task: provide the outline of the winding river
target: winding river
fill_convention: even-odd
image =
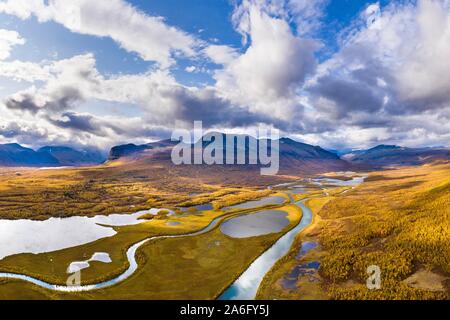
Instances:
[[[300,232],[312,223],[312,212],[305,204],[308,199],[307,199],[294,203],[302,209],[303,214],[300,223],[290,231],[283,236],[269,249],[256,259],[244,273],[229,287],[225,290],[223,294],[219,296],[218,300],[250,300],[255,298],[258,289],[264,277],[267,273],[278,260],[287,254],[295,238],[298,234]]]
[[[129,262],[129,266],[127,270],[115,278],[100,283],[89,285],[69,285],[65,286],[52,284],[46,282],[29,276],[13,273],[0,273],[0,279],[13,279],[22,280],[36,285],[43,288],[55,291],[64,292],[82,292],[106,288],[119,283],[130,277],[137,270],[138,266],[136,259],[136,252],[141,246],[150,241],[160,239],[190,237],[200,235],[208,232],[214,228],[224,217],[220,216],[211,221],[208,226],[198,231],[192,233],[177,235],[156,236],[145,239],[135,244],[128,249],[126,254]]]
[[[278,260],[287,254],[292,244],[299,232],[303,230],[312,223],[313,215],[311,209],[306,206],[306,202],[311,198],[296,202],[293,201],[292,193],[288,193],[291,202],[298,206],[302,211],[303,214],[300,223],[294,228],[283,236],[270,248],[257,258],[243,274],[229,287],[219,296],[218,300],[251,300],[255,298],[259,287],[266,274]],[[360,184],[365,180],[366,176],[354,177],[353,179],[346,181],[336,179],[324,178],[319,178],[311,180],[321,188],[324,183],[338,187],[346,186],[347,187],[354,187]],[[325,196],[329,195],[326,189],[322,188]]]
[[[278,260],[287,254],[296,236],[304,229],[311,224],[313,215],[311,211],[305,204],[310,198],[295,202],[289,192],[290,201],[301,209],[303,213],[301,220],[298,225],[284,235],[271,247],[256,259],[241,275],[235,282],[222,293],[218,299],[223,300],[249,300],[255,298],[258,288],[266,274]],[[223,215],[212,220],[208,226],[198,231],[186,234],[158,236],[147,238],[133,245],[128,249],[126,254],[129,262],[129,266],[127,270],[118,276],[110,280],[90,285],[55,285],[26,275],[13,273],[0,273],[0,279],[15,279],[25,281],[46,289],[62,292],[81,292],[107,288],[123,281],[135,273],[138,267],[136,259],[136,252],[140,247],[149,242],[158,239],[176,238],[191,237],[203,234],[208,232],[218,225],[224,217]],[[353,180],[343,183],[333,179],[322,179],[330,184],[351,186],[356,185],[362,182],[364,178],[355,178]],[[320,185],[321,179],[315,180]]]

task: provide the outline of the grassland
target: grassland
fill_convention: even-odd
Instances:
[[[245,239],[236,239],[223,235],[217,227],[204,235],[199,236],[156,240],[149,243],[138,251],[137,257],[140,267],[135,275],[114,287],[81,294],[63,294],[49,291],[32,285],[11,280],[0,281],[0,297],[7,299],[47,298],[56,299],[124,299],[128,298],[141,299],[180,299],[184,298],[201,299],[210,299],[215,297],[226,287],[260,254],[265,250],[283,234],[298,223],[301,216],[300,210],[294,205],[266,206],[270,209],[276,207],[289,213],[290,225],[280,233]],[[164,234],[183,234],[202,229],[214,218],[222,215],[225,220],[237,215],[257,211],[249,209],[238,212],[225,213],[217,210],[206,211],[199,214],[187,214],[172,216],[168,220],[181,222],[181,224],[173,227],[166,226],[167,219],[154,219],[139,225],[116,228],[118,234],[112,237],[99,240],[90,244],[49,253],[35,255],[24,254],[8,257],[0,261],[0,270],[23,273],[53,283],[64,284],[67,278],[66,269],[70,262],[84,260],[95,252],[108,252],[113,260],[112,264],[93,263],[91,267],[82,271],[82,284],[93,283],[112,278],[125,270],[129,266],[124,255],[129,246],[147,237]]]
[[[182,174],[174,169],[155,168],[150,164],[130,165],[119,162],[114,162],[109,164],[86,168],[73,168],[44,170],[25,168],[5,169],[0,167],[0,219],[26,219],[43,220],[52,217],[86,216],[103,215],[115,213],[129,213],[152,208],[171,208],[215,202],[217,208],[224,205],[229,205],[247,200],[265,196],[269,191],[259,192],[260,186],[253,186],[243,183],[229,183],[223,181],[219,184],[220,179],[212,181],[201,174]],[[241,174],[241,182],[245,182],[248,178]],[[273,180],[266,178],[265,184]],[[227,175],[233,177],[232,172]]]
[[[289,253],[279,261],[266,276],[258,292],[258,299],[450,299],[450,164],[434,164],[421,167],[405,168],[371,173],[366,182],[356,188],[326,186],[326,190],[308,185],[307,194],[293,195],[295,201],[310,198],[307,203],[314,213],[314,222],[297,237]],[[24,254],[8,257],[0,261],[0,270],[23,273],[54,283],[64,284],[67,278],[66,269],[71,262],[85,260],[96,252],[108,252],[113,260],[112,264],[94,263],[82,272],[82,284],[98,282],[118,275],[129,266],[124,253],[133,244],[151,236],[171,234],[182,234],[201,229],[219,215],[226,219],[236,215],[258,211],[254,209],[224,212],[219,208],[269,195],[277,195],[277,190],[262,190],[261,185],[244,182],[244,187],[233,187],[235,177],[228,177],[233,183],[218,185],[196,175],[168,180],[162,187],[157,186],[164,180],[159,176],[151,177],[143,171],[130,172],[116,163],[101,167],[80,169],[42,170],[5,171],[0,176],[0,217],[44,219],[51,216],[88,215],[136,211],[153,207],[171,208],[209,203],[213,203],[213,210],[198,212],[192,210],[169,217],[163,216],[135,226],[116,227],[117,235],[82,246],[38,255]],[[290,225],[280,233],[244,239],[235,239],[225,236],[216,228],[200,236],[157,240],[147,244],[138,251],[137,256],[140,267],[132,277],[114,287],[80,294],[64,294],[52,292],[20,281],[0,280],[0,299],[213,299],[224,289],[258,256],[300,220],[301,212],[295,205],[283,204],[276,207],[289,212]],[[285,289],[281,281],[295,266],[314,261],[320,262],[320,269],[310,277],[299,277],[295,289]],[[367,279],[366,268],[371,265],[379,265],[382,272],[382,286],[380,290],[368,290],[365,284]],[[305,241],[317,242],[319,246],[300,258],[297,253]],[[167,221],[182,222],[176,226],[167,226]],[[329,174],[335,178],[350,178],[341,174]],[[171,171],[173,178],[179,173]]]
[[[277,264],[266,277],[258,293],[258,299],[307,299],[311,298],[330,299],[449,299],[450,250],[450,167],[447,163],[420,167],[391,170],[371,174],[364,184],[353,190],[343,193],[330,193],[330,197],[311,200],[308,204],[315,213],[315,223],[298,238],[289,255]],[[300,276],[295,290],[282,287],[282,278],[298,264],[319,260],[321,264],[313,282]],[[381,267],[381,290],[370,290],[366,288],[367,268],[370,264]],[[303,241],[317,241],[320,246],[298,260],[296,255]]]

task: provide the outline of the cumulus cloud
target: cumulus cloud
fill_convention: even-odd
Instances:
[[[54,62],[44,67],[45,71],[42,78],[46,80],[45,85],[39,89],[34,86],[19,92],[6,99],[5,104],[8,108],[36,113],[42,110],[46,112],[55,112],[68,109],[80,102],[84,101],[85,97],[89,92],[93,92],[98,85],[101,77],[95,67],[95,59],[92,54],[86,54],[67,59]],[[39,65],[32,64],[36,69],[40,69]]]
[[[194,66],[189,66],[185,68],[185,71],[189,73],[192,73],[196,71],[198,69]]]
[[[211,59],[214,63],[219,64],[227,64],[231,62],[235,59],[236,59],[238,55],[237,51],[233,48],[225,45],[210,45],[204,49],[204,52],[207,57]]]
[[[3,60],[9,57],[11,51],[13,47],[17,45],[21,45],[25,44],[25,39],[24,39],[20,36],[18,32],[10,30],[0,29],[0,60]]]
[[[319,29],[321,25],[321,20],[324,15],[324,9],[330,0],[316,0],[312,1],[308,0],[242,0],[236,2],[236,6],[232,16],[232,21],[237,31],[241,33],[245,44],[249,38],[251,26],[251,20],[250,13],[252,8],[256,8],[275,18],[281,19],[295,26],[296,33],[302,36],[309,36]]]
[[[42,86],[34,85],[27,89],[18,92],[3,100],[7,110],[32,117],[45,120],[51,127],[65,130],[73,135],[80,133],[79,138],[103,140],[120,140],[124,137],[139,137],[138,134],[162,133],[176,127],[191,127],[194,121],[202,120],[205,127],[243,127],[262,122],[272,124],[275,120],[266,115],[243,108],[220,96],[215,87],[206,87],[200,88],[183,86],[166,70],[153,70],[140,74],[104,76],[97,71],[95,58],[91,53],[45,64],[42,68],[47,72],[47,79]],[[80,106],[94,102],[97,100],[118,103],[139,105],[142,116],[140,121],[133,120],[132,125],[123,127],[128,121],[104,116],[100,117],[87,113],[81,113],[76,111]]]
[[[250,44],[246,51],[225,65],[223,69],[216,72],[214,76],[217,82],[216,86],[223,96],[229,99],[234,103],[248,107],[251,111],[265,113],[281,120],[285,120],[302,111],[302,107],[298,102],[297,91],[302,85],[306,76],[314,70],[316,63],[314,52],[319,47],[316,41],[300,38],[294,35],[288,23],[284,20],[269,15],[259,3],[245,2],[236,9],[234,20],[237,16],[241,19],[238,29],[246,34],[250,40]]]
[[[443,7],[443,4],[437,1],[420,1],[410,25],[412,25],[417,32],[414,39],[406,39],[402,41],[413,41],[412,51],[407,53],[404,57],[405,61],[399,67],[395,77],[399,98],[403,101],[419,102],[425,108],[435,105],[441,108],[441,103],[450,103],[450,12]]]
[[[386,83],[384,93],[390,100],[386,107],[390,111],[400,113],[409,113],[420,112],[434,106],[441,107],[443,102],[449,102],[450,72],[450,62],[446,57],[450,56],[450,13],[442,1],[430,1],[420,0],[417,6],[409,3],[405,4],[393,4],[380,13],[378,5],[370,6],[363,14],[363,18],[367,19],[367,25],[360,29],[353,30],[350,37],[346,39],[340,52],[325,64],[327,71],[322,74],[324,78],[335,72],[341,78],[352,78],[356,81],[370,85],[376,95],[383,98],[383,93],[378,91],[380,84]],[[366,78],[355,78],[355,71]],[[360,91],[356,88],[356,94]],[[379,84],[374,83],[375,79]]]
[[[318,64],[315,56],[321,45],[316,32],[322,25],[323,10],[328,1],[280,0],[244,0],[236,2],[232,18],[233,27],[243,36],[243,47],[237,48],[222,44],[197,46],[197,40],[179,30],[171,28],[161,19],[147,15],[120,0],[95,2],[78,0],[64,7],[61,0],[0,1],[0,10],[25,19],[34,14],[40,21],[55,21],[75,32],[111,37],[127,50],[136,52],[147,60],[155,61],[160,64],[138,74],[105,75],[98,71],[94,54],[85,54],[62,60],[37,63],[0,60],[0,76],[30,83],[30,87],[6,98],[0,108],[6,117],[17,121],[0,122],[0,136],[31,141],[34,135],[38,141],[45,135],[52,141],[72,141],[79,144],[93,143],[99,146],[108,146],[116,142],[145,142],[145,137],[166,135],[173,127],[189,127],[194,120],[203,120],[205,127],[217,129],[244,128],[266,123],[307,142],[335,148],[369,147],[379,143],[393,143],[410,146],[425,145],[447,145],[450,137],[450,5],[448,1],[427,0],[394,2],[384,7],[377,2],[365,7],[355,21],[339,35],[338,48],[330,58]],[[172,65],[178,54],[193,56],[198,48],[198,57],[216,64],[212,84],[192,86],[180,84],[166,66]],[[97,101],[139,106],[139,117],[113,117],[87,112],[88,107]],[[184,71],[197,72],[201,63],[197,60]],[[5,52],[18,43],[16,38]]]
[[[47,66],[48,66],[48,63],[43,63],[41,64],[37,63],[14,60],[15,61],[0,61],[0,76],[11,79],[18,82],[23,81],[31,82],[40,81],[47,81],[51,76]]]
[[[422,144],[428,142],[438,143],[439,137],[442,145],[448,144],[448,135],[441,132],[437,133],[438,128],[448,128],[444,115],[450,109],[450,65],[446,57],[450,56],[450,8],[444,1],[422,0],[417,3],[407,2],[393,3],[383,9],[376,3],[368,6],[342,38],[341,47],[333,57],[320,65],[315,75],[308,80],[304,89],[308,96],[308,103],[318,115],[315,119],[316,135],[321,135],[320,141],[327,136],[328,142],[339,140],[352,142],[347,133],[358,135],[358,131],[376,133],[380,137],[364,134],[358,137],[373,144],[381,141],[404,144]],[[334,128],[330,127],[329,118],[336,120]],[[423,121],[416,121],[418,116]],[[420,139],[419,133],[424,134]]]
[[[64,112],[59,118],[55,118],[49,117],[50,122],[58,127],[62,128],[71,129],[77,131],[93,133],[97,135],[104,135],[103,131],[103,127],[96,121],[95,122],[95,117],[89,114],[80,114],[73,112]]]
[[[321,21],[324,16],[324,10],[329,1],[327,0],[317,0],[313,1],[309,0],[287,0],[286,3],[287,13],[288,19],[294,22],[297,27],[297,32],[301,35],[305,35],[314,34],[322,25]]]
[[[0,136],[2,136],[5,138],[10,139],[14,139],[17,137],[29,136],[31,131],[26,129],[20,126],[15,122],[9,122],[9,123],[1,125],[0,126]],[[39,133],[38,134],[37,130],[33,130],[31,135],[36,138],[41,138],[45,136],[45,134]]]
[[[169,71],[162,69],[131,75],[121,75],[105,77],[97,71],[93,55],[87,54],[60,61],[37,63],[13,61],[0,70],[1,75],[30,82],[43,81],[44,85],[37,85],[16,93],[5,100],[6,107],[12,110],[29,112],[45,119],[53,126],[70,130],[78,130],[101,136],[106,135],[105,131],[95,130],[95,126],[108,126],[94,117],[74,112],[77,107],[94,99],[140,105],[145,123],[169,127],[191,125],[194,120],[203,120],[205,126],[228,127],[250,126],[261,122],[286,128],[291,127],[288,120],[303,111],[296,92],[302,85],[307,74],[313,71],[315,66],[314,51],[317,47],[317,42],[297,37],[279,11],[275,12],[275,1],[271,9],[262,2],[252,2],[236,7],[235,14],[243,7],[242,21],[249,20],[248,36],[251,44],[241,55],[235,48],[224,45],[209,45],[204,48],[203,54],[213,62],[224,67],[214,75],[217,84],[207,87],[188,87],[179,84]],[[40,22],[55,21],[75,32],[111,37],[128,50],[137,52],[145,59],[158,61],[161,67],[170,65],[177,51],[192,56],[196,40],[178,30],[169,27],[161,20],[144,14],[120,0],[95,2],[78,0],[69,4],[57,0],[24,2],[19,0],[0,2],[0,12],[5,12],[25,19],[34,14]],[[295,1],[288,1],[285,10],[293,10]],[[158,42],[152,38],[152,34],[157,34]],[[108,127],[117,134],[118,128]],[[194,68],[187,68],[187,72],[194,72]],[[297,8],[307,8],[297,3]],[[143,45],[140,49],[131,46]],[[141,41],[150,38],[149,42]]]
[[[50,92],[46,95],[40,92],[34,87],[17,93],[11,96],[5,102],[6,108],[24,111],[28,111],[35,114],[41,110],[45,110],[47,112],[55,112],[67,109],[71,107],[76,103],[82,100],[81,92],[75,87],[65,86],[67,87],[61,86]]]
[[[197,40],[188,34],[172,26],[167,25],[163,18],[145,14],[123,0],[99,0],[95,1],[85,0],[75,0],[71,1],[61,0],[7,0],[0,2],[0,12],[11,14],[26,19],[33,15],[41,22],[53,21],[61,24],[73,32],[102,37],[110,37],[126,50],[137,53],[143,60],[154,61],[166,67],[174,63],[174,55],[194,56]]]

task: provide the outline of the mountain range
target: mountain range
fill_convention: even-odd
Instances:
[[[373,168],[380,168],[404,166],[411,166],[420,165],[440,160],[450,160],[450,149],[441,147],[433,148],[409,148],[392,145],[380,145],[367,150],[357,150],[341,155],[341,158],[356,165],[362,165]]]
[[[15,167],[49,167],[72,166],[86,166],[99,164],[105,161],[104,155],[99,151],[94,149],[78,150],[69,147],[59,146],[46,146],[36,150],[24,147],[16,143],[0,145],[0,166]]]
[[[311,173],[320,172],[327,168],[327,170],[344,170],[349,169],[350,165],[334,153],[325,150],[320,147],[301,143],[288,138],[281,138],[279,141],[279,150],[280,172],[287,174],[291,172],[300,170],[304,173]],[[158,142],[141,145],[128,144],[112,148],[109,156],[109,160],[125,159],[136,162],[153,159],[152,160],[158,159],[161,163],[165,162],[167,163],[171,162],[171,155],[172,147],[180,142],[175,141],[164,140]],[[255,154],[259,155],[259,147],[263,139],[259,140],[249,136],[242,136],[233,135],[233,137],[240,137],[245,139],[244,150],[238,150],[245,155],[246,163],[248,164],[249,154],[253,146],[256,146]],[[227,154],[226,140],[231,136],[219,133],[211,133],[204,136],[201,143],[201,147],[203,151],[208,145],[214,141],[214,138],[209,138],[213,135],[221,136],[223,148],[223,158],[225,162]],[[245,165],[246,170],[259,168],[263,165]],[[194,146],[199,147],[199,141],[195,144],[187,145],[192,149],[190,154],[194,155]],[[234,162],[237,163],[237,155],[238,147],[236,144],[233,151],[235,155]],[[224,167],[231,167],[235,170],[242,166],[236,166],[224,165]],[[269,150],[269,154],[271,154],[271,144],[268,142]],[[257,156],[258,164],[261,159]],[[193,155],[191,159],[193,163]]]
[[[418,165],[439,160],[450,160],[450,148],[408,148],[392,145],[380,145],[370,149],[335,152],[326,150],[318,146],[314,146],[296,141],[288,138],[280,138],[279,144],[280,174],[290,175],[294,173],[311,174],[329,171],[337,171],[361,169],[377,169],[398,166],[409,166]],[[168,140],[163,140],[142,145],[128,144],[115,146],[110,150],[108,159],[99,151],[94,149],[80,150],[62,146],[45,146],[35,151],[15,143],[0,145],[0,166],[44,167],[73,166],[84,166],[101,164],[106,160],[113,162],[120,160],[129,166],[135,162],[137,166],[147,162],[156,163],[166,166],[171,166],[171,152],[173,147],[180,142]],[[200,143],[203,150],[217,137],[221,137],[224,147],[226,140],[231,136],[221,133],[208,133],[201,142],[189,145],[194,151],[194,146]],[[244,149],[248,161],[248,154],[252,146],[257,146],[256,155],[262,141],[249,136],[239,136],[245,139]],[[257,169],[262,165],[245,165],[245,170]],[[236,170],[243,166],[223,166]],[[225,146],[224,155],[225,160],[227,151]]]

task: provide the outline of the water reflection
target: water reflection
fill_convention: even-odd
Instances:
[[[115,214],[107,216],[83,217],[53,218],[44,221],[24,220],[0,220],[0,260],[8,256],[24,253],[31,253],[36,254],[50,252],[77,246],[92,242],[104,238],[113,236],[117,233],[111,226],[118,226],[138,224],[144,221],[137,219],[142,215],[151,211],[149,211],[142,211],[132,214]]]
[[[281,282],[283,288],[287,289],[292,290],[297,288],[297,282],[299,278],[307,276],[309,277],[309,281],[313,282],[314,281],[319,281],[316,277],[316,273],[320,266],[320,262],[315,261],[295,266],[289,273],[287,273],[284,277]]]
[[[259,286],[265,275],[280,258],[287,254],[297,234],[310,224],[312,221],[312,212],[305,204],[305,200],[295,203],[303,210],[303,215],[301,221],[297,226],[282,237],[269,249],[256,259],[246,271],[218,298],[221,300],[249,300],[255,297]]]
[[[314,241],[305,241],[307,242],[303,242],[299,251],[296,257],[296,259],[300,259],[304,256],[310,251],[314,249],[318,246],[318,243]]]
[[[212,204],[210,203],[205,203],[207,204],[202,204],[194,206],[188,207],[182,207],[180,208],[181,212],[187,212],[191,210],[199,211],[203,211],[212,210],[213,208]]]
[[[280,232],[289,225],[289,221],[287,218],[288,214],[286,211],[274,210],[266,210],[257,213],[239,216],[228,220],[222,223],[220,227],[221,232],[228,236],[235,238],[244,238],[263,235]]]
[[[206,228],[189,234],[182,235],[164,236],[158,236],[145,239],[135,244],[128,249],[126,254],[129,265],[127,270],[117,277],[100,283],[89,285],[62,286],[48,283],[32,277],[21,274],[11,273],[0,273],[0,278],[13,279],[22,280],[36,285],[43,288],[55,291],[66,292],[83,292],[105,288],[120,283],[135,273],[138,267],[138,264],[135,257],[138,249],[145,244],[150,241],[158,239],[174,238],[191,237],[203,234],[215,228],[222,218],[223,217],[216,217]]]

